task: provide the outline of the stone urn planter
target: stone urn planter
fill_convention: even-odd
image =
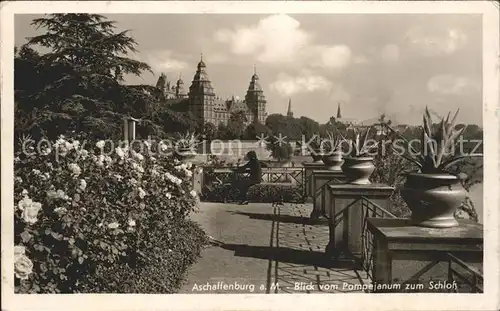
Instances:
[[[322,158],[323,162],[324,162],[327,169],[327,170],[336,171],[342,171],[342,167],[341,167],[344,162],[341,151],[333,154],[324,155]]]
[[[315,150],[310,154],[313,160],[313,163],[322,163],[323,156],[321,154],[320,150]]]
[[[345,176],[348,183],[362,185],[370,184],[372,183],[368,180],[375,169],[373,162],[373,157],[345,157],[344,162],[341,168]]]
[[[404,200],[412,212],[411,217],[415,225],[434,228],[446,228],[458,226],[458,222],[453,215],[466,198],[466,190],[462,187],[459,177],[445,173],[438,173],[434,174],[428,173],[413,173],[407,175],[406,182],[401,190],[401,195]]]
[[[183,161],[189,160],[194,158],[197,154],[196,152],[189,148],[180,148],[174,152],[175,157],[180,160]]]

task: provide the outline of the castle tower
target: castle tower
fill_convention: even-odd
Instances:
[[[293,118],[293,113],[291,107],[291,99],[289,99],[288,107],[287,116],[288,117]]]
[[[190,87],[188,96],[189,100],[189,111],[191,111],[195,117],[199,119],[205,123],[211,120],[212,117],[215,117],[213,110],[214,102],[216,97],[210,80],[206,71],[206,66],[201,55],[200,61],[197,66],[197,70],[193,78],[192,83]]]
[[[262,89],[259,82],[259,78],[256,72],[255,65],[254,67],[254,73],[251,79],[247,92],[245,96],[245,101],[249,109],[253,115],[255,120],[259,121],[261,123],[265,123],[266,115],[266,104],[267,102]]]
[[[176,98],[187,98],[187,95],[184,88],[184,83],[180,75],[179,74],[179,78],[177,81],[175,88],[175,94]]]
[[[165,96],[167,91],[167,78],[165,74],[163,73],[161,73],[161,74],[157,81],[156,86],[157,88],[161,90],[163,96]]]
[[[340,119],[341,118],[342,118],[341,112],[340,103],[338,105],[337,114],[336,118]]]

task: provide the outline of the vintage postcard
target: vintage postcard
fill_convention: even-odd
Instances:
[[[19,2],[1,4],[2,228],[2,310],[290,310],[496,310],[500,307],[499,268],[499,3],[487,1],[438,2],[300,1],[197,1]]]

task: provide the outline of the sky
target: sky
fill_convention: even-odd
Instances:
[[[482,23],[480,15],[464,14],[305,14],[297,15],[213,14],[108,14],[108,18],[117,22],[117,30],[130,30],[130,34],[137,42],[138,52],[129,56],[146,62],[153,68],[154,74],[146,73],[140,77],[130,76],[125,82],[135,84],[154,84],[163,71],[172,82],[181,76],[188,88],[202,54],[217,96],[244,98],[255,67],[268,102],[268,113],[286,113],[290,98],[295,117],[306,116],[324,124],[335,113],[340,102],[343,117],[351,119],[370,120],[384,113],[396,123],[417,124],[421,122],[423,111],[426,105],[439,116],[460,108],[458,122],[482,125]],[[26,42],[26,37],[42,33],[29,24],[35,15],[15,15],[15,45],[19,46]]]

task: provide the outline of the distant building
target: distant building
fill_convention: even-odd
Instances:
[[[291,106],[291,99],[289,99],[287,114],[287,117],[293,118],[293,114]]]
[[[163,95],[166,100],[177,99],[183,99],[188,98],[188,96],[185,91],[184,88],[184,83],[180,76],[175,85],[172,85],[170,81],[167,80],[167,76],[163,73],[162,73],[159,78],[157,82],[156,87],[160,89]]]
[[[348,118],[342,117],[341,108],[339,102],[337,110],[337,114],[335,118],[335,121],[344,124],[348,127],[353,126],[359,127],[364,125],[363,122],[359,121],[358,119],[352,118]]]
[[[243,112],[247,119],[247,124],[256,120],[264,124],[267,116],[266,109],[267,102],[259,82],[259,78],[254,67],[254,73],[251,78],[244,100],[241,100],[233,96],[229,99],[223,99],[217,96],[212,85],[206,70],[206,65],[201,57],[199,62],[190,87],[188,93],[184,91],[182,79],[180,77],[175,86],[166,81],[166,77],[163,73],[158,80],[157,86],[162,90],[167,104],[172,103],[186,103],[186,110],[190,111],[194,116],[206,123],[212,123],[217,126],[221,123],[226,125],[232,113]]]

